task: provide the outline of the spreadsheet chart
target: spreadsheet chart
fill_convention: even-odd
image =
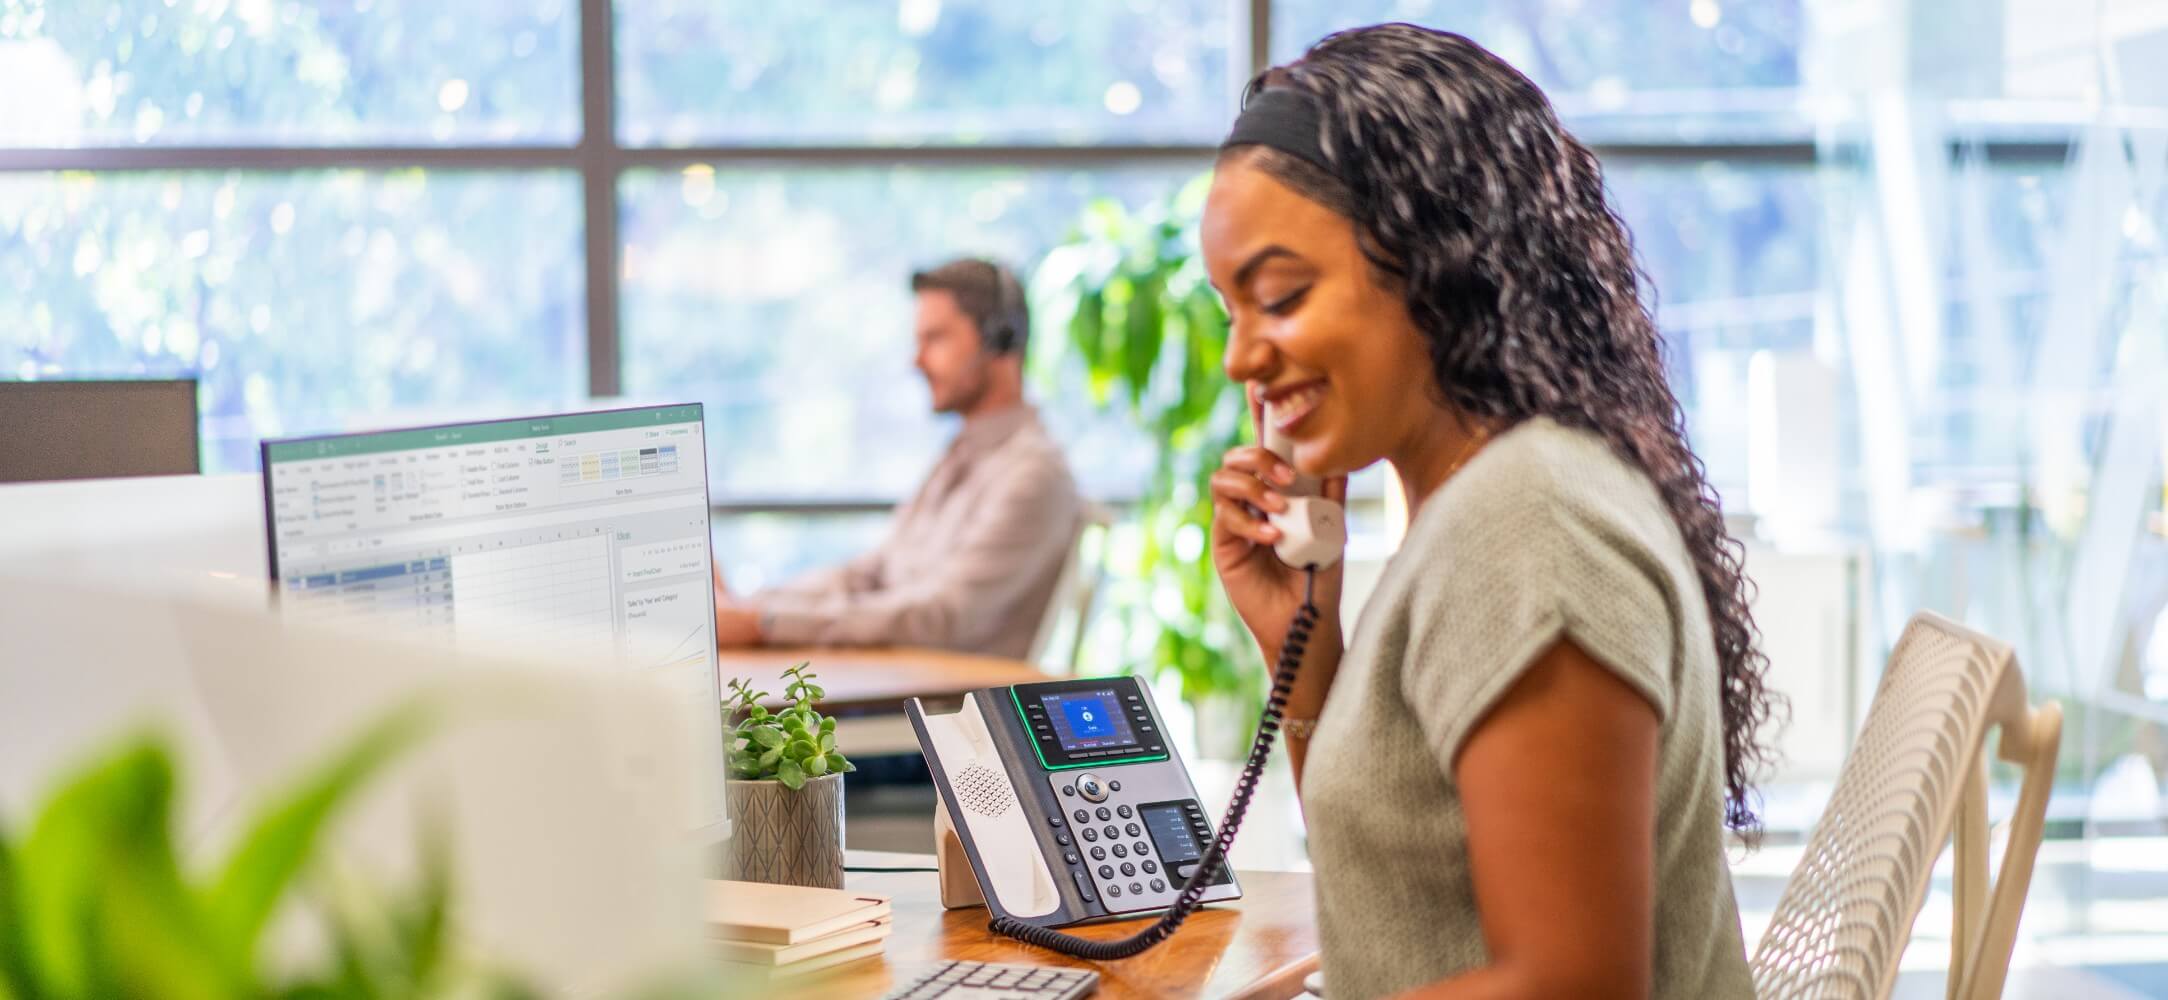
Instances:
[[[457,611],[455,631],[462,641],[497,640],[548,645],[572,655],[611,653],[614,637],[609,541],[597,533],[581,537],[507,545],[451,557],[449,564]]]

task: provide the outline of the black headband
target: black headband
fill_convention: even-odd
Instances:
[[[1338,172],[1325,155],[1320,139],[1320,115],[1313,100],[1295,89],[1283,86],[1260,90],[1248,98],[1221,148],[1252,144],[1267,146],[1300,158],[1335,176]]]

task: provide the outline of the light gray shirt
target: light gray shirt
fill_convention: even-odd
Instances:
[[[1753,992],[1725,853],[1723,743],[1718,664],[1704,597],[1680,533],[1650,480],[1593,434],[1538,419],[1502,433],[1426,501],[1361,615],[1312,740],[1304,775],[1303,802],[1315,868],[1325,986],[1331,1000],[1384,996],[1482,967],[1489,961],[1473,889],[1466,822],[1452,764],[1474,727],[1540,653],[1566,638],[1649,700],[1661,720],[1656,796],[1653,998],[1746,998]]]
[[[782,645],[909,645],[1013,657],[1027,655],[1076,535],[1083,504],[1060,450],[1029,406],[1021,406],[966,423],[916,494],[900,508],[883,544],[851,561],[755,594],[747,602],[762,614],[767,641]]]

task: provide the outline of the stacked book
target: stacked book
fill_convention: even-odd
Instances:
[[[716,880],[708,882],[707,908],[709,931],[734,977],[772,981],[789,980],[880,955],[892,928],[890,901],[885,897],[839,890],[751,882]]]

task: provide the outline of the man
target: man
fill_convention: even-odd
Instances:
[[[911,277],[916,300],[916,366],[929,385],[935,412],[962,416],[962,427],[915,496],[899,509],[888,537],[878,548],[850,562],[740,599],[730,594],[718,568],[716,580],[719,645],[916,645],[1014,657],[1027,655],[1079,523],[1082,503],[1062,455],[1023,396],[1023,367],[1030,320],[1023,290],[1013,273],[989,260],[959,259]]]

